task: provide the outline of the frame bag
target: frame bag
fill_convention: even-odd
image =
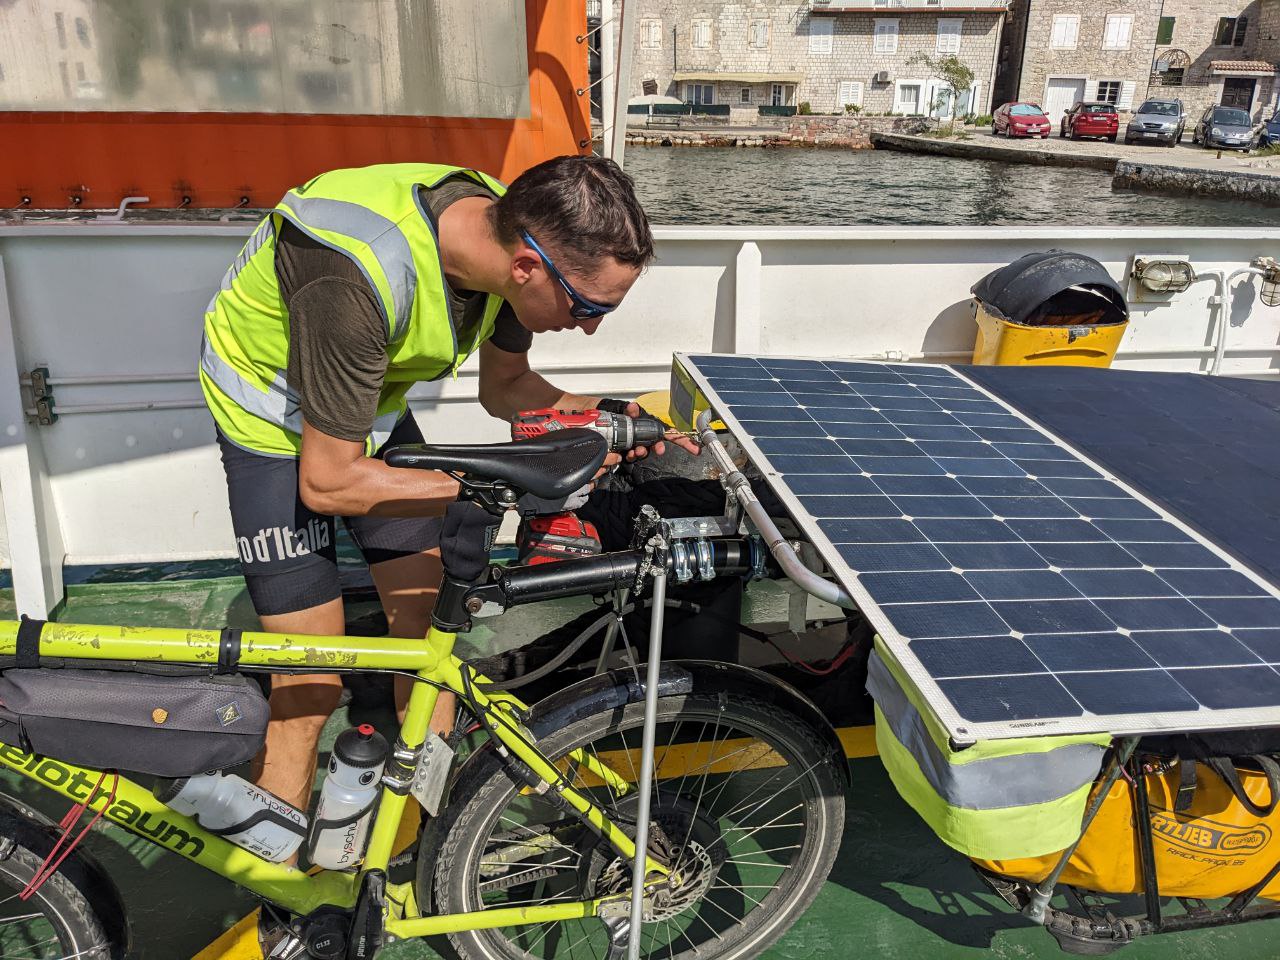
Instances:
[[[0,677],[0,741],[49,758],[95,769],[118,769],[165,777],[183,777],[228,768],[251,760],[263,746],[270,710],[259,684],[239,674],[168,676],[124,671],[36,668],[6,670]]]

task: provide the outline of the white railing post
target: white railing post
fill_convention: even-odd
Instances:
[[[618,39],[614,85],[616,97],[613,114],[613,123],[611,147],[607,155],[622,167],[624,161],[625,141],[632,58],[633,54],[637,0],[617,0],[621,5],[621,22]],[[601,73],[605,69],[602,55]]]
[[[28,427],[22,394],[14,328],[2,259],[0,259],[0,432],[0,490],[6,526],[17,613],[44,619],[64,596],[62,566],[65,556],[64,542],[51,490],[43,450],[37,431]]]
[[[617,48],[615,39],[614,0],[597,0],[597,14],[600,19],[599,40],[602,140],[602,152],[605,157],[612,157],[614,143],[613,134],[616,122],[618,92],[615,85],[617,78]]]
[[[735,260],[734,285],[734,352],[741,354],[759,353],[762,346],[762,329],[760,305],[760,298],[762,291],[762,259],[760,247],[754,241],[746,241],[740,247]]]

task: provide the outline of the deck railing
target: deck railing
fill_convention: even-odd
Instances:
[[[256,223],[250,217],[238,222],[30,222],[0,228],[0,567],[11,566],[19,612],[43,616],[62,597],[62,565],[149,563],[233,556],[234,544],[213,424],[202,400],[195,370],[204,307]],[[1226,329],[1225,374],[1280,372],[1280,310],[1261,305],[1257,277],[1233,283],[1225,311],[1213,283],[1198,283],[1182,294],[1145,299],[1129,282],[1134,257],[1184,253],[1198,272],[1235,270],[1280,247],[1280,228],[1072,227],[1049,224],[1016,227],[656,227],[657,257],[616,312],[590,338],[568,333],[535,337],[530,363],[560,388],[579,395],[633,396],[668,384],[672,350],[966,362],[972,355],[975,333],[970,289],[981,276],[1027,253],[1058,247],[1095,257],[1126,290],[1133,318],[1116,362],[1125,368],[1208,371],[1217,333]],[[425,436],[440,443],[500,440],[510,426],[488,416],[479,405],[477,367],[469,361],[456,378],[415,385],[409,396]],[[32,373],[58,420],[41,424]],[[682,213],[671,204],[651,203],[649,214],[657,223]]]

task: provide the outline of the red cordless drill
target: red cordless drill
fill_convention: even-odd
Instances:
[[[513,441],[543,436],[558,430],[584,428],[595,430],[605,437],[611,452],[624,453],[639,445],[647,446],[663,439],[669,427],[651,415],[633,417],[596,410],[569,412],[545,408],[521,412],[513,418],[511,434]],[[598,554],[602,550],[598,533],[592,524],[581,520],[570,512],[555,515],[525,518],[521,523],[517,537],[518,563],[535,564]]]
[[[592,429],[604,436],[612,452],[624,453],[636,446],[648,446],[664,439],[669,427],[659,419],[648,414],[634,417],[597,410],[588,410],[580,412],[567,412],[549,408],[520,412],[512,419],[512,440],[540,437],[557,430],[576,428]]]

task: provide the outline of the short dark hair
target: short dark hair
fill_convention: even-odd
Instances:
[[[528,232],[543,248],[549,248],[564,265],[576,272],[593,275],[600,258],[606,255],[624,264],[643,268],[654,256],[653,241],[647,217],[634,192],[633,180],[612,160],[598,156],[561,156],[539,164],[522,173],[488,211],[495,236],[505,247],[521,243],[521,232]]]

